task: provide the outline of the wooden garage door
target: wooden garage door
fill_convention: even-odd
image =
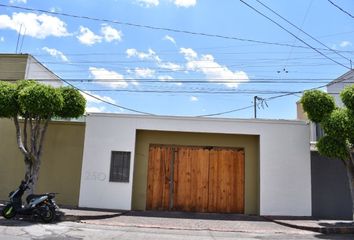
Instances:
[[[148,174],[147,199],[147,210],[171,210],[201,212],[221,212],[244,213],[244,153],[243,149],[231,148],[192,147],[159,145],[151,145],[149,151]]]

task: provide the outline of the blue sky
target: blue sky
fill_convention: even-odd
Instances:
[[[102,1],[84,0],[54,0],[50,1],[32,0],[1,0],[1,4],[44,10],[50,13],[39,12],[0,6],[0,53],[15,53],[19,30],[24,38],[22,47],[19,43],[18,52],[31,54],[59,76],[79,88],[99,98],[117,105],[140,111],[161,115],[197,116],[225,112],[251,106],[256,95],[267,100],[267,105],[259,105],[258,118],[285,119],[296,119],[296,102],[301,94],[271,99],[289,92],[295,92],[323,85],[347,72],[354,54],[354,19],[334,6],[328,0],[299,0],[295,1],[261,0],[261,2],[333,50],[329,50],[287,23],[271,12],[255,0],[250,0],[246,2],[322,53],[322,55],[239,1],[233,0],[106,0]],[[126,113],[130,111],[101,102],[86,95],[88,102],[86,111]],[[217,116],[224,117],[253,118],[253,107]],[[352,0],[331,0],[350,13],[354,14],[354,5]],[[109,20],[108,22],[70,17],[62,14],[67,14]],[[133,26],[128,24],[133,24],[173,29],[170,31]],[[177,30],[223,36],[216,37],[172,31]]]

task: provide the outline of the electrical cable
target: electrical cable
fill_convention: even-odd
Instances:
[[[196,32],[185,30],[170,28],[160,27],[142,24],[133,23],[114,20],[85,16],[72,14],[47,11],[47,10],[24,7],[6,4],[0,4],[0,7],[6,7],[15,9],[19,9],[34,12],[39,12],[48,14],[52,15],[56,15],[74,18],[78,18],[83,19],[108,23],[128,26],[148,29],[155,30],[159,30],[171,32],[187,34],[192,35],[196,35],[208,37],[212,37],[231,40],[235,40],[239,41],[256,43],[263,44],[282,46],[289,47],[306,48],[308,47],[298,45],[294,45],[283,43],[275,42],[271,42],[256,40],[242,38],[222,35],[218,34],[213,34],[200,32]]]
[[[277,22],[261,12],[254,7],[247,3],[243,0],[240,0],[241,2],[259,14],[265,18],[272,22],[279,27],[297,39],[304,44],[320,54],[329,60],[347,69],[351,70],[351,68],[329,57],[320,51],[313,47],[309,44],[294,34],[278,23]]]
[[[341,11],[348,15],[352,18],[354,18],[354,16],[347,11],[342,8],[333,2],[334,1],[328,0],[329,3],[330,1],[330,3]]]
[[[312,39],[326,48],[339,56],[340,56],[345,59],[349,61],[352,60],[339,53],[335,50],[329,47],[322,42],[317,39],[311,35],[306,32],[302,29],[298,27],[294,24],[279,14],[271,8],[265,4],[260,1],[261,0],[255,0],[267,9],[285,21],[289,24],[297,29]]]
[[[105,103],[113,106],[116,107],[133,112],[142,114],[147,115],[156,115],[151,113],[150,113],[133,109],[131,108],[125,107],[121,105],[115,104],[98,97],[86,92],[83,90],[79,88],[74,85],[63,79],[61,79],[61,80],[75,89],[81,92],[82,93],[87,95],[95,99]]]
[[[314,90],[322,88],[328,86],[330,83],[323,85],[313,88],[300,91],[291,93],[287,93],[271,97],[264,99],[265,101],[269,101],[280,98],[297,94],[302,93],[305,91],[312,90]],[[203,117],[216,116],[225,114],[235,112],[240,111],[254,107],[253,103],[252,105],[247,106],[240,108],[235,109],[227,111],[215,113],[202,115],[196,116],[199,117]]]

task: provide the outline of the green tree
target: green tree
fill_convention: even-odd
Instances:
[[[301,103],[310,120],[317,123],[320,123],[325,133],[323,137],[318,140],[317,147],[320,154],[331,158],[335,158],[341,160],[346,169],[352,200],[352,205],[353,221],[354,219],[354,85],[348,86],[339,94],[345,107],[340,108],[335,106],[334,98],[328,94],[318,90],[306,91],[301,99]]]
[[[48,85],[41,84],[33,80],[22,80],[15,83],[0,81],[0,118],[8,118],[13,119],[16,131],[16,136],[18,147],[24,156],[25,170],[24,180],[27,181],[32,178],[32,186],[30,192],[34,192],[38,180],[44,141],[45,136],[50,120],[55,117],[64,118],[76,118],[82,116],[85,110],[86,101],[82,95],[75,89],[68,87],[55,88]]]

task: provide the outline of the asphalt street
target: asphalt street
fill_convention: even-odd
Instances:
[[[52,224],[44,224],[33,222],[0,219],[0,240],[40,240],[44,239],[53,240],[70,240],[93,239],[120,239],[135,240],[139,239],[154,240],[166,239],[173,240],[186,239],[190,240],[215,239],[287,239],[294,239],[298,240],[307,239],[354,239],[354,235],[325,235],[307,231],[300,231],[296,232],[292,231],[288,233],[284,231],[280,232],[275,231],[257,232],[255,233],[246,229],[239,231],[231,231],[227,232],[202,230],[203,231],[193,230],[177,230],[158,228],[132,227],[99,225],[73,222],[63,222]]]

